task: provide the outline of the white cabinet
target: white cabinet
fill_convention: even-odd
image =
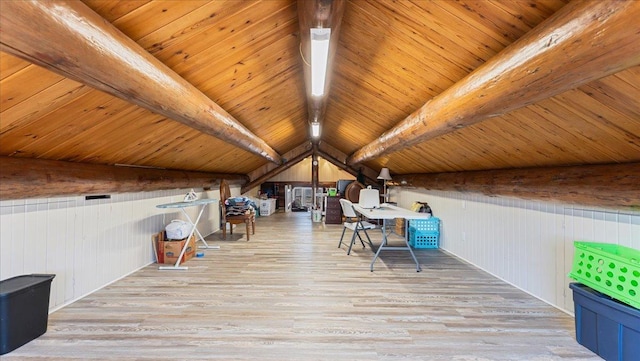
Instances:
[[[261,199],[260,202],[260,216],[268,216],[272,214],[276,211],[276,199],[270,198],[272,199]]]

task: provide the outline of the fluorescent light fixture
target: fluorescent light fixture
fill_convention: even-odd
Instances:
[[[320,123],[316,122],[312,122],[311,125],[311,129],[312,137],[316,138],[319,137],[320,133]]]
[[[324,95],[328,59],[329,45],[331,30],[330,28],[310,28],[311,46],[311,80],[312,96],[320,96]]]

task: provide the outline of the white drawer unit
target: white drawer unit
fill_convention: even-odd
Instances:
[[[276,211],[276,199],[261,199],[260,202],[260,216],[268,216],[272,214]]]

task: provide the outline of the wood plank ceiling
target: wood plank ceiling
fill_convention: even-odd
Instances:
[[[346,1],[338,41],[332,64],[320,145],[342,162],[376,140],[488,62],[501,56],[506,48],[569,5],[567,0],[372,1]],[[302,49],[296,0],[241,1],[82,0],[85,5],[226,111],[230,116],[282,156],[310,141]],[[43,159],[105,165],[122,164],[211,173],[253,174],[261,168],[264,174],[275,166],[264,157],[180,122],[21,59],[3,37],[0,58],[0,155],[24,159]],[[640,27],[635,20],[605,30],[627,28],[635,43],[626,44],[625,65],[610,71],[602,69],[603,77],[583,82],[572,79],[577,86],[555,84],[562,92],[508,112],[388,153],[382,153],[360,163],[373,170],[388,166],[393,174],[422,174],[543,167],[630,164],[636,173],[640,155]],[[34,18],[28,26],[39,27],[39,19]],[[598,36],[607,37],[613,35],[603,30]],[[626,11],[638,14],[638,5]],[[8,21],[2,21],[3,35]],[[47,41],[56,42],[55,33]]]

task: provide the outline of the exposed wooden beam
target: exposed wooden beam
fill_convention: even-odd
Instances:
[[[255,181],[260,179],[264,179],[264,177],[267,173],[272,174],[271,177],[275,176],[272,171],[273,171],[280,166],[273,163],[266,163],[261,166],[255,169],[247,174],[249,176],[250,182],[247,186],[249,189],[253,188],[252,184],[259,185],[260,183],[256,184]],[[287,152],[282,154],[282,164],[289,163],[292,159],[296,158],[297,159],[300,154],[304,153],[308,153],[312,148],[312,143],[307,140],[301,144],[291,150]]]
[[[161,62],[80,1],[8,1],[2,3],[0,41],[1,49],[52,71],[153,111],[279,164],[281,160],[278,153],[199,90]]]
[[[303,58],[304,77],[306,86],[307,102],[309,122],[316,122],[323,123],[325,112],[331,80],[331,72],[333,60],[338,43],[340,27],[346,4],[346,0],[298,0],[298,14],[300,30],[301,51]],[[329,54],[327,66],[327,74],[325,86],[326,90],[324,96],[312,96],[311,91],[310,50],[311,52],[310,28],[331,28],[331,33],[329,45]]]
[[[344,171],[349,173],[355,177],[359,176],[358,175],[358,170],[341,162],[331,154],[319,149],[317,154],[338,168]],[[363,175],[365,176],[365,180],[368,180],[372,184],[378,184],[379,182],[375,176],[371,177],[370,172],[368,172],[363,169]]]
[[[377,172],[365,166],[361,166],[357,169],[345,164],[346,155],[324,141],[316,144],[305,142],[292,150],[282,155],[283,164],[279,166],[271,164],[266,164],[248,174],[250,182],[241,188],[241,192],[244,193],[276,176],[280,173],[290,168],[313,154],[313,149],[316,149],[317,154],[338,168],[351,174],[356,178],[360,169],[367,180],[373,184],[378,183],[377,176]]]
[[[330,145],[329,143],[323,141],[318,143],[318,150],[320,155],[325,159],[337,167],[357,177],[360,170],[365,178],[374,184],[379,183],[377,176],[379,172],[364,165],[360,165],[356,167],[350,166],[346,164],[347,154]]]
[[[348,158],[347,163],[352,165],[400,150],[473,124],[537,102],[630,67],[640,64],[640,1],[598,0],[594,1],[573,1],[566,5],[555,14],[454,85],[431,100],[377,139],[358,150]]]
[[[171,170],[89,164],[28,158],[0,157],[0,200],[54,197],[62,196],[102,194],[150,191],[168,189],[193,188],[211,188],[222,179],[226,179],[229,183],[241,185],[247,182],[248,178],[244,175],[215,173],[191,172]]]
[[[309,149],[302,153],[300,153],[292,158],[288,159],[278,167],[274,168],[255,179],[241,188],[241,193],[245,193],[257,186],[267,181],[271,178],[291,167],[298,163],[304,159],[312,155],[312,151],[310,147]]]
[[[640,163],[625,163],[627,164],[595,165],[486,171],[428,174],[395,175],[392,185],[421,187],[426,189],[478,193],[490,196],[503,196],[546,201],[555,201],[563,203],[608,208],[640,211]]]

